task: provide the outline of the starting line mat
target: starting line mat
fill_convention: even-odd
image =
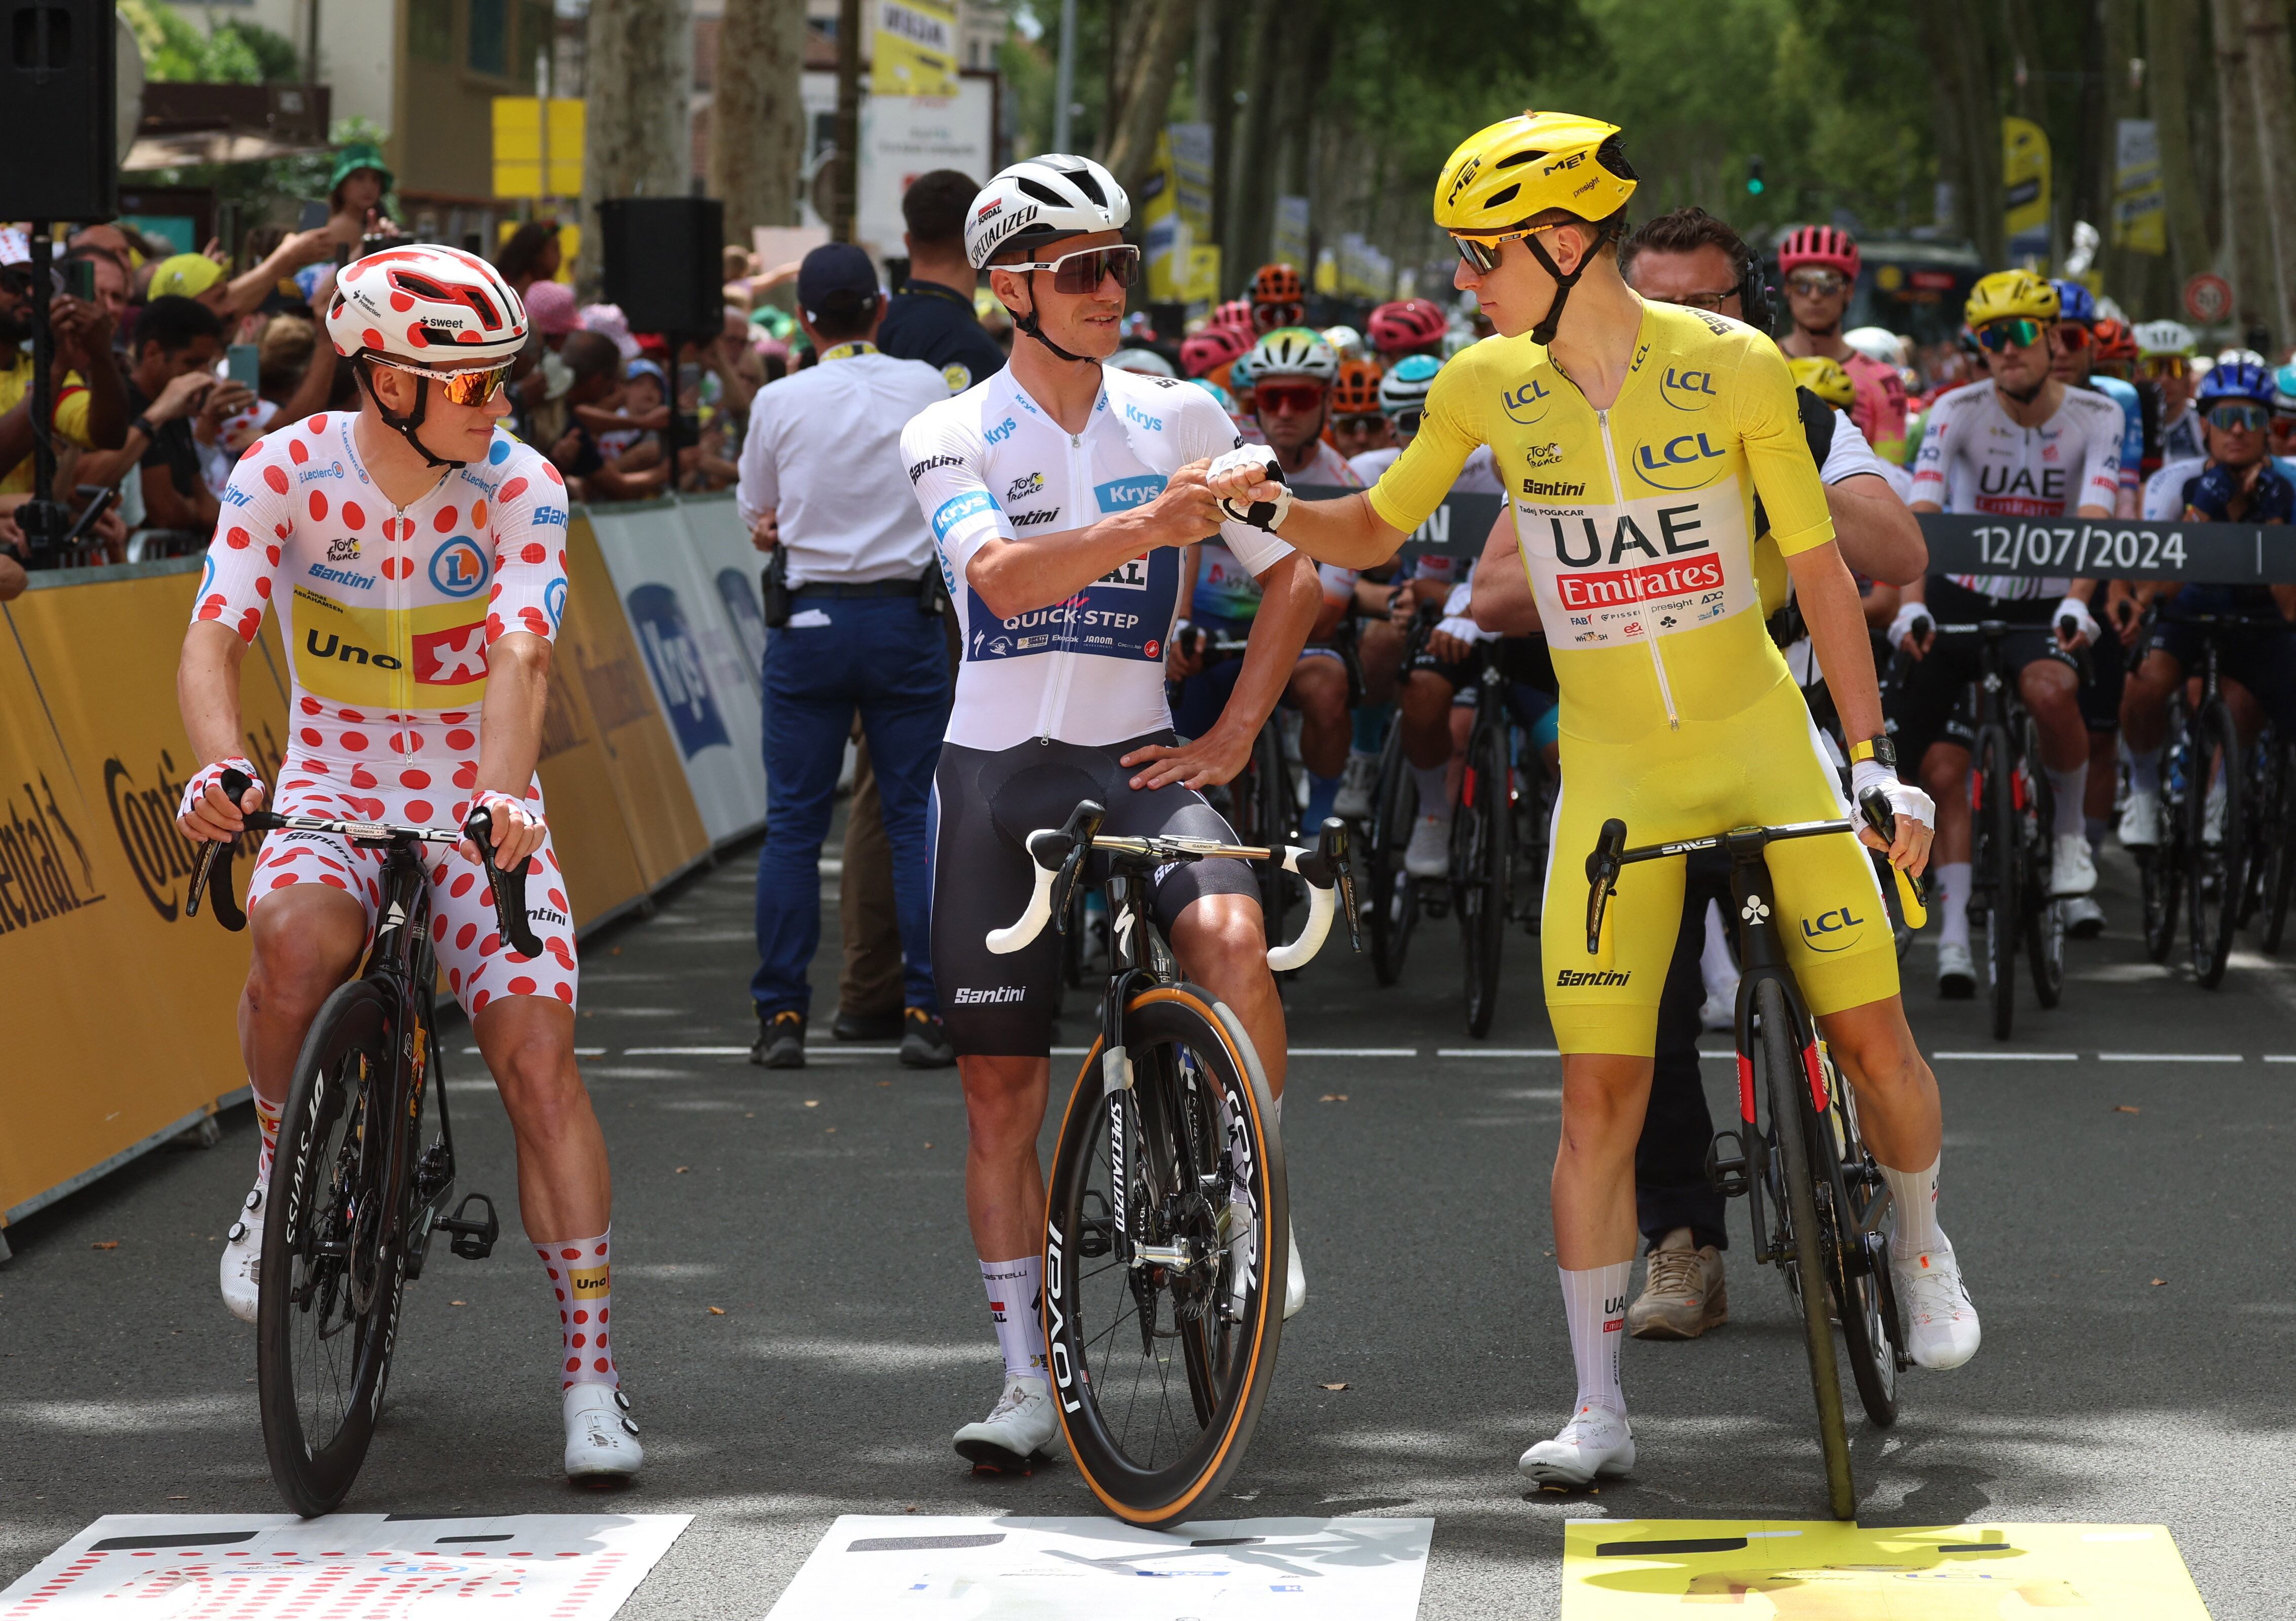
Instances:
[[[104,1516],[0,1593],[0,1621],[34,1621],[34,1617],[126,1617],[149,1621],[417,1621],[480,1614],[495,1621],[607,1621],[690,1522],[687,1515],[529,1515],[438,1518],[340,1514],[311,1519],[273,1514],[240,1516]],[[472,1598],[492,1600],[475,1613],[460,1602]],[[127,1609],[108,1601],[135,1600]]]
[[[1566,1526],[1562,1621],[1680,1621],[1686,1607],[1722,1604],[1751,1621],[2003,1621],[2058,1610],[2079,1611],[2085,1621],[2208,1621],[2208,1613],[2165,1526],[2003,1523],[1872,1529],[1831,1521],[1572,1521]]]
[[[1410,1621],[1415,1617],[1434,1522],[1430,1518],[1279,1518],[1188,1523],[1160,1534],[1105,1518],[847,1515],[838,1518],[770,1613],[770,1621],[878,1621],[886,1617],[994,1617],[999,1621],[1175,1621],[1176,1617],[1249,1621],[1272,1617],[1311,1621]]]

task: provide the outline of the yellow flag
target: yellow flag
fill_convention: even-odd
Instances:
[[[955,0],[872,0],[875,8],[871,95],[948,97],[957,95],[957,14]]]

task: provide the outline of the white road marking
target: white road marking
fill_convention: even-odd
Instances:
[[[2243,1055],[2221,1053],[2148,1053],[2105,1051],[2096,1055],[2101,1061],[2111,1063],[2190,1063],[2239,1064],[2246,1061]]]
[[[2262,1057],[2262,1061],[2268,1064],[2296,1064],[2296,1054],[2267,1054]]]
[[[1562,1055],[1558,1049],[1505,1049],[1474,1048],[1471,1049],[1439,1048],[1436,1052],[1438,1058],[1518,1058],[1558,1057]]]
[[[603,1047],[577,1047],[572,1050],[577,1057],[593,1057],[604,1056],[609,1049]],[[463,1047],[462,1051],[465,1056],[479,1056],[482,1049],[474,1045]]]
[[[1410,1057],[1419,1056],[1416,1048],[1306,1048],[1295,1047],[1289,1049],[1290,1056],[1297,1057]]]
[[[746,1047],[713,1046],[659,1046],[655,1047],[635,1047],[623,1049],[623,1056],[746,1056],[751,1049]]]
[[[2045,1061],[2049,1062],[2077,1061],[2080,1056],[2075,1052],[2046,1052],[1979,1049],[1975,1050],[1938,1050],[1929,1055],[1934,1059],[1980,1061]]]

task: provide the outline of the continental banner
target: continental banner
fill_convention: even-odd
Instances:
[[[182,911],[193,850],[174,827],[175,809],[194,763],[173,700],[176,667],[201,561],[193,558],[167,572],[65,586],[58,575],[35,575],[40,588],[0,609],[11,634],[0,646],[0,972],[10,1008],[0,1089],[0,1222],[23,1214],[245,1086],[234,1017],[248,959],[246,937]],[[269,622],[241,669],[245,753],[276,781],[285,724],[285,667]]]

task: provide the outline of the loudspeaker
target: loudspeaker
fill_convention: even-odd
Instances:
[[[631,332],[697,336],[716,334],[722,324],[724,209],[721,200],[687,196],[607,199],[599,205],[605,299],[622,309]]]
[[[117,212],[117,27],[113,0],[0,0],[0,151],[12,156],[0,169],[0,218],[89,221],[111,219]]]

